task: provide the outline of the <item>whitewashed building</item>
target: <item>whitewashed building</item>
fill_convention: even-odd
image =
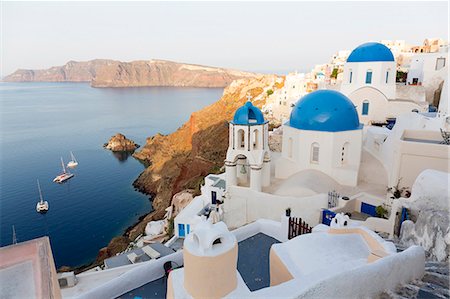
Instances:
[[[339,92],[328,90],[320,90],[303,97],[292,110],[289,122],[283,126],[283,138],[282,155],[276,166],[276,178],[287,178],[300,171],[308,169],[318,170],[328,175],[343,185],[356,186],[357,182],[361,155],[362,139],[362,126],[359,122],[358,115],[354,106],[348,98]]]
[[[340,91],[350,98],[356,107],[360,120],[364,124],[379,123],[383,123],[389,118],[394,118],[403,113],[413,111],[411,110],[426,111],[428,106],[425,100],[424,94],[420,97],[409,94],[405,97],[403,96],[408,93],[401,89],[402,95],[398,97],[396,82],[396,62],[393,54],[386,46],[380,43],[370,42],[361,45],[354,49],[348,58],[344,68],[343,80]],[[413,93],[420,94],[420,90],[415,89]]]

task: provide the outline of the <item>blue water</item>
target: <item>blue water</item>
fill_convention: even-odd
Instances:
[[[12,244],[12,225],[14,225],[19,242],[46,235],[50,236],[53,252],[57,266],[77,266],[94,260],[99,249],[107,245],[114,236],[120,235],[141,216],[151,211],[151,203],[148,197],[134,190],[131,184],[145,167],[133,158],[119,159],[111,152],[103,149],[102,144],[119,131],[141,145],[145,144],[145,139],[157,133],[167,134],[172,132],[189,119],[190,114],[220,98],[223,89],[185,88],[140,88],[106,89],[92,88],[86,83],[0,83],[0,119],[1,123],[0,156],[0,204],[1,246]],[[59,185],[51,181],[61,171],[60,156],[68,163],[69,151],[73,151],[80,165],[74,170],[75,176],[65,184]],[[36,179],[39,179],[45,200],[49,202],[50,209],[46,215],[40,215],[35,210],[38,194]]]

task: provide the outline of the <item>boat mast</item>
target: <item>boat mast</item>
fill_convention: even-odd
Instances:
[[[73,154],[72,150],[70,153],[71,154],[71,158],[73,162],[77,162],[74,155]]]
[[[61,162],[63,170],[63,173],[66,173],[65,165],[64,164],[62,156],[61,158]]]
[[[41,190],[39,181],[37,178],[37,182],[39,191],[40,202],[43,203],[43,199]]]
[[[12,244],[17,244],[17,239],[16,234],[15,227],[16,226],[12,225],[13,236],[12,237]]]

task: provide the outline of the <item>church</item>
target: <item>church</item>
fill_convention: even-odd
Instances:
[[[427,112],[428,105],[425,100],[424,89],[422,86],[396,85],[396,62],[394,56],[389,48],[380,43],[374,42],[368,42],[359,46],[352,51],[344,65],[343,77],[340,90],[345,95],[349,97],[356,107],[360,119],[363,124],[381,123],[385,123],[388,118],[395,118],[401,114],[413,111],[423,112]]]
[[[360,124],[358,114],[354,105],[346,96],[339,92],[330,90],[320,90],[302,97],[292,110],[289,121],[283,125],[283,140],[281,157],[275,162],[275,178],[285,179],[301,171],[311,169],[317,170],[331,177],[340,184],[350,186],[356,186],[361,157],[362,139],[362,124]],[[249,101],[245,105],[237,110],[229,126],[229,146],[225,163],[226,169],[227,186],[247,186],[256,191],[262,191],[262,187],[270,186],[271,172],[271,156],[268,144],[268,125],[261,111]]]

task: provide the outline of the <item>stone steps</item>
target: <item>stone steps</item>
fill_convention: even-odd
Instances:
[[[423,278],[398,287],[393,291],[386,291],[379,296],[380,299],[402,299],[406,298],[429,299],[450,299],[450,281],[449,270],[450,266],[448,262],[426,261],[425,266],[425,273]],[[398,253],[406,249],[395,241],[393,241],[397,247]]]

